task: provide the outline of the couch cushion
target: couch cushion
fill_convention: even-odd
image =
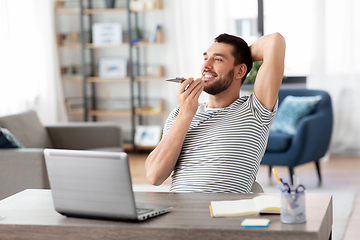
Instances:
[[[23,147],[22,144],[17,141],[17,139],[13,136],[11,132],[4,128],[0,128],[0,148],[21,148]]]
[[[291,143],[293,135],[285,133],[277,132],[270,132],[267,146],[266,151],[269,152],[282,152],[286,151],[289,147]]]
[[[312,113],[316,106],[322,98],[320,95],[314,96],[294,96],[288,95],[281,103],[278,110],[276,117],[272,126],[271,127],[270,131],[274,131],[286,133],[291,134],[296,134],[297,130],[297,126],[300,120],[304,117]]]
[[[26,148],[52,148],[52,144],[47,132],[43,125],[41,123],[35,111],[29,111],[17,114],[0,117],[0,124],[2,128],[8,129],[21,144]]]

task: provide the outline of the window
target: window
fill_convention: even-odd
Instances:
[[[285,37],[287,46],[286,47],[285,70],[285,76],[306,76],[310,73],[310,69],[312,54],[312,50],[313,34],[314,4],[312,0],[293,1],[283,0],[264,0],[264,34],[267,34],[275,32],[280,32]]]

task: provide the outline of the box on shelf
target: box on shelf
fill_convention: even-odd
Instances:
[[[163,77],[164,75],[164,66],[160,65],[148,64],[141,64],[139,67],[139,71],[137,65],[134,65],[134,66],[133,70],[136,75],[142,77],[148,76],[149,77]]]
[[[130,1],[130,10],[134,12],[147,11],[160,9],[161,7],[160,0],[138,0],[134,1]]]
[[[123,42],[122,29],[122,27],[120,23],[94,23],[92,26],[93,33],[92,38],[93,36],[93,44],[118,44]]]
[[[127,76],[127,59],[123,57],[104,57],[106,58],[101,58],[99,61],[99,77],[108,78],[123,78]]]
[[[135,137],[134,141],[137,146],[140,146],[153,147],[157,146],[161,138],[162,132],[162,127],[158,125],[146,125],[148,126],[141,125],[137,125],[136,128],[135,133]]]

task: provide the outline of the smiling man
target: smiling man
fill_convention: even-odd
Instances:
[[[249,47],[245,41],[239,37],[226,34],[219,35],[204,54],[204,61],[201,68],[202,78],[195,79],[191,78],[186,79],[180,84],[178,93],[179,105],[168,117],[163,132],[163,138],[159,144],[148,156],[145,165],[149,182],[154,185],[161,185],[173,172],[170,192],[220,192],[243,193],[249,192],[257,174],[266,146],[270,127],[275,117],[277,109],[277,96],[281,84],[284,68],[285,46],[285,40],[278,32],[260,38]],[[240,88],[255,61],[263,61],[256,78],[254,86],[254,93],[249,96],[240,97]],[[198,100],[202,91],[208,92],[209,96],[209,102],[199,104]]]

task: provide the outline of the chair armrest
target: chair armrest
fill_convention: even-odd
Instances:
[[[299,122],[298,129],[298,134],[295,135],[294,138],[293,146],[298,146],[301,157],[299,159],[299,164],[310,161],[307,159],[317,160],[325,155],[329,145],[331,136],[332,128],[332,118],[328,118],[321,113],[317,113],[305,117]],[[303,151],[304,148],[307,151]]]
[[[29,188],[36,189],[49,189],[49,183],[47,175],[44,157],[42,148],[21,148],[17,149],[0,149],[0,182],[1,184],[0,199],[2,199],[21,191]]]
[[[84,123],[71,123],[51,125],[47,125],[45,126],[53,143],[53,147],[59,149],[65,149],[84,150],[100,148],[117,148],[122,149],[123,141],[121,133],[121,127],[114,123],[86,122]]]

